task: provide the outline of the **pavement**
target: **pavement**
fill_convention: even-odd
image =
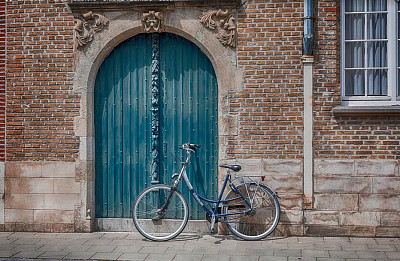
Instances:
[[[273,238],[269,237],[260,241],[244,241],[232,236],[182,234],[175,239],[167,242],[154,242],[146,240],[139,233],[115,233],[107,232],[85,233],[39,233],[17,232],[0,232],[0,260],[7,260],[89,260],[141,260],[206,261],[210,260],[233,261],[264,261],[271,260],[275,261],[310,260],[318,261],[323,260],[400,260],[400,238],[366,238],[344,237],[287,237]]]

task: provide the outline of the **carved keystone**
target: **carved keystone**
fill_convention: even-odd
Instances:
[[[161,32],[162,26],[162,22],[163,14],[162,12],[154,11],[150,11],[147,13],[143,13],[142,20],[143,27],[146,32]]]
[[[235,47],[236,38],[235,23],[235,19],[233,13],[228,12],[228,10],[224,11],[220,9],[221,10],[215,11],[210,11],[202,13],[199,17],[200,22],[209,29],[213,30],[217,30],[217,34],[216,36],[219,41],[223,44],[231,47]]]

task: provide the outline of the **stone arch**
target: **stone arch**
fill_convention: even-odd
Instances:
[[[73,87],[74,91],[81,96],[80,115],[76,117],[74,127],[75,133],[80,139],[79,157],[76,166],[76,177],[81,183],[81,205],[75,215],[75,226],[77,231],[93,231],[94,211],[94,121],[94,101],[93,97],[95,81],[99,67],[105,59],[118,44],[140,33],[144,33],[140,18],[141,13],[126,12],[118,15],[114,13],[104,14],[110,21],[107,28],[94,36],[93,41],[83,48],[77,50]],[[171,11],[165,19],[162,32],[169,32],[180,36],[196,44],[210,60],[213,65],[217,78],[219,91],[218,96],[219,153],[220,162],[226,160],[226,135],[237,135],[237,120],[235,116],[229,115],[228,92],[241,89],[242,72],[237,70],[236,61],[236,53],[234,49],[222,45],[211,30],[204,28],[192,11],[187,13]]]

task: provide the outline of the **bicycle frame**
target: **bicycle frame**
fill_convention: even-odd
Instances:
[[[230,215],[235,215],[240,214],[249,213],[253,210],[251,202],[248,201],[237,188],[234,184],[231,179],[231,175],[229,169],[225,179],[225,180],[218,198],[218,200],[211,200],[204,197],[196,193],[196,192],[191,184],[186,172],[186,167],[188,166],[191,156],[190,151],[195,152],[189,148],[185,150],[187,154],[186,161],[182,163],[183,165],[180,173],[178,177],[173,184],[172,189],[166,203],[164,205],[158,213],[163,213],[167,207],[174,191],[181,180],[183,178],[189,190],[194,198],[201,207],[210,215],[215,218],[222,217]],[[249,208],[248,210],[244,211],[222,214],[217,212],[221,203],[228,203],[242,198]],[[221,200],[224,193],[226,186],[228,182],[235,191],[239,196],[231,199],[225,200]],[[215,204],[214,210],[211,209],[204,204],[204,202]]]

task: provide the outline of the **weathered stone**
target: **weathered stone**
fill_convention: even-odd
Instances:
[[[45,177],[75,177],[75,162],[43,162],[42,171],[42,176]]]
[[[340,193],[371,193],[372,189],[372,182],[371,178],[353,177],[317,177],[315,180],[315,192],[322,193],[331,193],[335,194]]]
[[[18,194],[28,194],[33,193],[37,194],[52,193],[54,192],[53,179],[51,178],[6,178],[6,189],[7,193]]]
[[[385,227],[392,226],[399,226],[400,222],[400,213],[398,212],[382,212],[381,215],[381,225]]]
[[[279,201],[281,208],[285,210],[295,210],[302,209],[303,194],[295,194],[283,193],[279,193],[280,198]]]
[[[303,181],[302,177],[297,176],[285,175],[277,175],[273,174],[269,176],[266,176],[266,183],[272,188],[277,191],[281,193],[303,193]]]
[[[400,227],[398,226],[394,227],[377,227],[376,230],[376,236],[379,237],[400,237]]]
[[[308,210],[304,211],[304,223],[307,225],[323,225],[332,226],[339,225],[339,212],[335,211],[306,211]]]
[[[238,117],[235,115],[221,115],[223,116],[219,116],[219,125],[219,135],[237,135],[238,133]]]
[[[340,225],[343,226],[376,226],[380,225],[380,213],[378,212],[341,212],[340,215]]]
[[[239,172],[235,173],[234,172],[234,176],[239,176],[258,175],[262,176],[262,163],[261,159],[238,159],[232,164],[237,164],[241,166],[241,170]]]
[[[291,236],[303,236],[304,232],[303,233],[304,228],[303,225],[283,224],[278,224],[278,225],[274,231],[270,236],[271,237],[279,237],[286,236],[284,237]]]
[[[5,207],[7,209],[31,209],[29,210],[38,209],[43,209],[45,206],[45,195],[47,194],[7,194],[6,192]]]
[[[40,209],[59,210],[74,210],[74,206],[79,204],[80,202],[80,195],[78,194],[45,194],[44,206]]]
[[[315,161],[314,159],[314,175],[318,176],[335,175],[351,175],[353,174],[354,166],[354,161],[352,160],[320,160],[316,159]]]
[[[67,211],[59,210],[34,210],[33,213],[33,221],[39,223],[68,223],[73,224],[74,220],[74,211],[72,210]]]
[[[316,210],[324,210],[341,211],[358,210],[358,195],[356,194],[319,194],[315,195],[315,201],[314,205]]]
[[[389,178],[383,177],[376,177],[378,178],[373,178],[373,193],[380,194],[400,194],[400,177],[393,177]]]
[[[398,176],[399,174],[399,168],[398,161],[394,160],[356,160],[355,163],[355,174],[361,176]]]
[[[399,210],[400,202],[400,195],[375,194],[371,194],[373,195],[360,195],[359,206],[359,210],[362,211],[384,211],[382,212],[391,211],[397,211]]]
[[[12,222],[31,223],[34,221],[34,212],[33,210],[19,209],[5,209],[5,222],[9,223]]]
[[[80,183],[75,181],[75,179],[73,178],[54,178],[54,193],[75,194],[73,193],[77,194],[80,193]]]
[[[350,234],[350,228],[348,227],[331,226],[325,225],[306,225],[305,228],[305,235],[310,236],[326,236],[330,237],[335,236],[349,236]]]
[[[267,176],[268,175],[285,175],[298,176],[302,176],[303,174],[303,164],[301,160],[289,160],[267,159],[263,159],[263,169]]]
[[[5,177],[41,177],[42,170],[42,166],[40,162],[6,162],[5,169]]]
[[[285,224],[303,224],[303,211],[299,210],[281,210],[279,223]]]

